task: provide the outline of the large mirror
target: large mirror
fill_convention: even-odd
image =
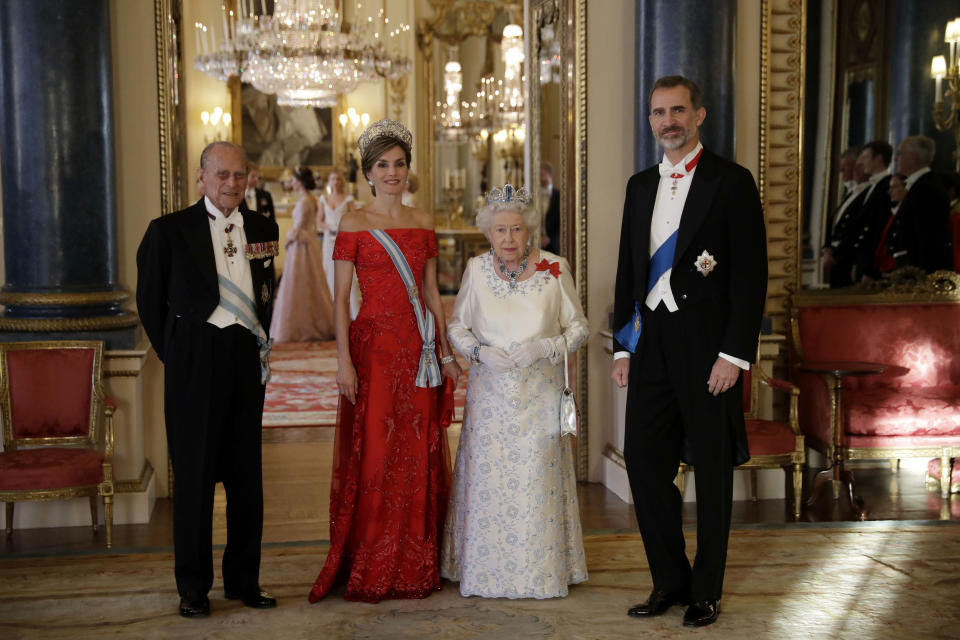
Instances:
[[[571,266],[583,307],[587,308],[585,184],[586,113],[585,109],[586,83],[585,54],[586,0],[529,0],[527,8],[527,30],[526,66],[528,77],[528,131],[529,167],[527,174],[536,205],[541,213],[541,246],[566,258]],[[581,405],[581,436],[577,438],[577,469],[579,478],[585,479],[587,471],[586,386],[586,349],[580,349],[577,360],[578,401]]]
[[[857,181],[867,182],[862,172],[854,171],[856,162],[842,158],[847,151],[853,159],[864,145],[875,140],[888,142],[894,150],[905,137],[919,134],[934,139],[937,148],[931,169],[945,176],[956,171],[954,132],[939,129],[935,113],[935,84],[931,74],[931,59],[937,55],[949,55],[949,45],[944,42],[945,26],[959,14],[955,0],[933,0],[923,3],[923,11],[918,11],[917,3],[906,0],[823,0],[806,2],[806,31],[797,34],[805,46],[804,116],[803,137],[802,246],[802,286],[807,289],[830,287],[830,259],[824,260],[825,247],[834,241],[845,200],[852,195]],[[895,174],[899,170],[895,158],[890,167]]]

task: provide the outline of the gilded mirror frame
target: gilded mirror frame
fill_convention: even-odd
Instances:
[[[806,0],[762,0],[761,17],[761,49],[759,187],[765,215],[768,253],[768,291],[764,314],[772,319],[774,332],[789,335],[789,316],[792,297],[800,288],[802,248],[801,232],[803,91],[805,75]]]
[[[560,88],[560,162],[554,173],[562,177],[560,207],[561,228],[560,239],[561,252],[570,262],[582,307],[586,310],[588,294],[587,284],[586,157],[587,112],[586,105],[586,0],[529,0],[525,22],[526,37],[528,127],[527,140],[530,161],[527,175],[531,183],[539,184],[541,157],[539,141],[542,131],[540,95],[536,63],[541,46],[540,29],[547,24],[554,24],[556,38],[560,40],[562,53]],[[587,352],[589,347],[586,343],[578,352],[575,362],[575,388],[579,412],[579,432],[576,441],[576,471],[578,480],[584,481],[588,478],[589,440],[587,370]]]
[[[183,52],[179,44],[182,40],[182,0],[154,0],[154,13],[159,141],[161,212],[167,213],[183,209],[187,202],[189,185],[185,144],[186,138],[186,115],[184,93]]]

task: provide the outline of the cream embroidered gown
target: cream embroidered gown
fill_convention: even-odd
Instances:
[[[496,372],[481,364],[471,365],[466,404],[441,552],[441,576],[460,582],[460,594],[512,598],[548,598],[568,595],[568,585],[587,580],[570,438],[561,440],[559,433],[559,404],[563,381],[563,346],[574,352],[588,336],[588,327],[565,259],[541,250],[543,269],[513,288],[495,274],[491,253],[469,259],[448,328],[448,338],[459,352],[468,357],[476,343],[507,349],[534,339],[557,337],[554,358],[537,360],[530,368]]]

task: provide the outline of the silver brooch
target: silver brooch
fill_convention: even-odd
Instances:
[[[695,262],[696,269],[705,277],[714,269],[718,262],[705,249],[697,258]]]

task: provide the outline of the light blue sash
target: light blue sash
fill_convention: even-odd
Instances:
[[[665,242],[659,246],[650,260],[647,293],[649,292],[664,273],[672,267],[678,234],[678,230],[673,232]],[[615,339],[630,352],[634,354],[642,330],[640,302],[635,301],[634,314],[630,321],[614,334]]]
[[[423,347],[415,383],[417,387],[424,388],[438,387],[441,383],[441,376],[435,353],[435,320],[431,312],[420,304],[417,285],[412,271],[405,257],[400,249],[384,230],[375,229],[370,232],[376,240],[382,245],[392,260],[406,288],[409,300],[413,308],[419,331],[423,341]]]
[[[268,338],[257,318],[256,308],[252,300],[235,284],[223,275],[218,273],[218,280],[220,292],[220,307],[235,315],[242,325],[256,336],[259,348],[261,371],[261,384],[265,384],[269,381],[271,374],[269,363],[269,357],[274,340]]]

